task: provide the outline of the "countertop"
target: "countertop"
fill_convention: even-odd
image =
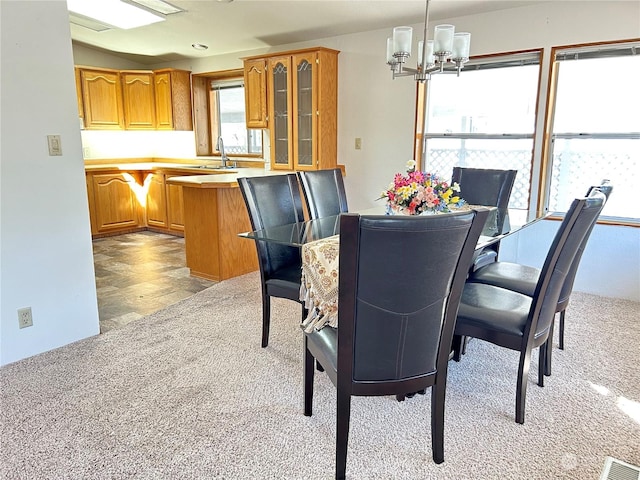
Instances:
[[[243,166],[226,170],[215,168],[217,166],[200,163],[194,163],[163,161],[119,161],[115,159],[111,161],[104,161],[93,163],[85,162],[85,171],[94,172],[120,170],[125,171],[156,171],[171,170],[174,176],[167,178],[166,182],[190,188],[231,188],[238,187],[237,179],[240,177],[251,176],[279,175],[294,172],[282,170],[267,170],[263,167]]]
[[[181,185],[188,188],[229,188],[238,187],[237,179],[241,177],[251,177],[271,175],[280,175],[295,172],[279,170],[274,171],[256,168],[239,168],[239,169],[222,173],[182,176],[172,177],[166,180],[168,183]]]

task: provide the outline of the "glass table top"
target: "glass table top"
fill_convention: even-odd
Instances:
[[[262,230],[240,233],[239,236],[250,239],[282,244],[292,246],[301,246],[307,243],[339,234],[340,215],[326,217],[273,227]],[[486,207],[490,209],[490,213],[476,248],[480,249],[499,241],[504,238],[541,219],[547,215],[539,214],[530,216],[528,210],[510,209],[501,213],[497,207]],[[352,212],[362,215],[385,215],[384,208],[375,207],[369,209]]]

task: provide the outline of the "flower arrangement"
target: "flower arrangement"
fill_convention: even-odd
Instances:
[[[435,174],[420,171],[416,171],[416,163],[413,159],[407,162],[407,176],[397,172],[393,181],[381,195],[380,199],[385,198],[387,202],[387,214],[398,214],[419,215],[425,213],[446,213],[463,206],[466,202],[456,194],[461,190],[457,183],[450,185]]]

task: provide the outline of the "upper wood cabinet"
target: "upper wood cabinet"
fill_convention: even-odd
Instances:
[[[120,73],[123,90],[124,113],[125,129],[148,130],[152,130],[156,128],[156,114],[154,84],[154,76],[153,72],[142,71],[121,71]]]
[[[140,130],[193,130],[190,71],[167,69],[152,71],[139,71],[102,69],[86,67],[76,67],[76,78],[79,103],[79,114],[86,129],[103,130],[125,129]]]
[[[292,170],[309,170],[333,168],[337,167],[337,58],[339,51],[319,47],[310,49],[299,50],[261,57],[252,57],[244,58],[245,72],[245,91],[247,106],[247,126],[249,126],[249,103],[257,109],[261,102],[253,97],[260,97],[261,82],[256,65],[260,66],[260,61],[266,62],[266,95],[262,96],[267,106],[268,118],[267,126],[270,135],[271,165],[273,169]],[[251,82],[246,81],[252,71],[255,79]]]
[[[267,64],[264,58],[243,61],[244,63],[245,104],[246,128],[257,128],[259,129],[268,127],[267,95]]]
[[[155,99],[157,122],[157,129],[162,130],[193,130],[191,87],[191,72],[183,70],[166,69],[154,71],[155,91]]]
[[[119,71],[102,69],[81,69],[80,73],[85,129],[116,130],[124,128],[124,119],[122,93]]]

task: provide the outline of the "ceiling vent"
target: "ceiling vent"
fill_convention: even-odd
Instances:
[[[600,480],[640,480],[640,468],[636,466],[626,463],[612,457],[606,457],[604,469],[600,477]]]

